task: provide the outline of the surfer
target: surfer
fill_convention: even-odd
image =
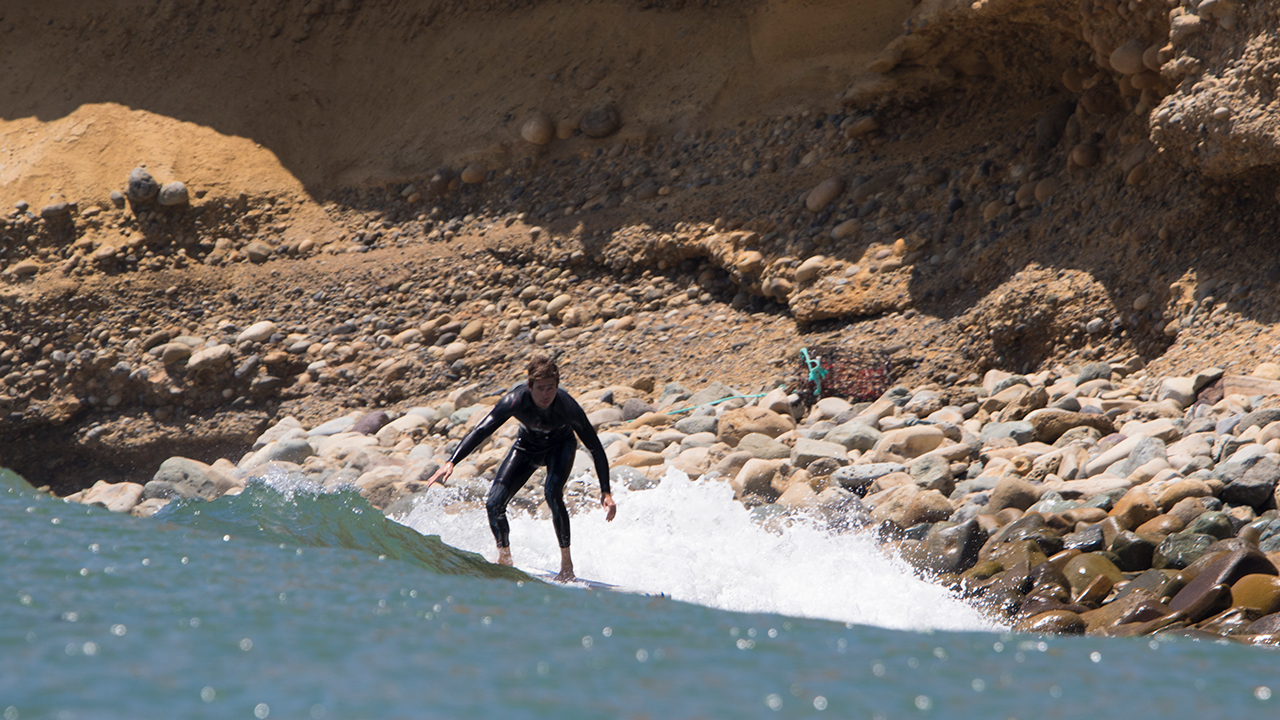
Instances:
[[[522,424],[519,433],[509,452],[497,471],[486,500],[489,523],[497,544],[499,565],[512,565],[506,507],[539,465],[546,467],[545,496],[561,551],[561,569],[555,580],[565,583],[575,578],[570,551],[569,515],[562,495],[573,463],[577,445],[575,433],[591,454],[601,489],[601,504],[606,509],[608,522],[616,517],[616,505],[610,492],[608,463],[603,446],[581,407],[559,384],[559,369],[551,357],[541,354],[532,358],[527,366],[527,382],[516,386],[495,405],[487,417],[465,436],[448,461],[427,480],[427,489],[437,482],[444,483],[450,476],[456,464],[464,459],[510,418],[514,417]]]

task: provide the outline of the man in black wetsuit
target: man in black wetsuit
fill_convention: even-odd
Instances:
[[[521,429],[510,451],[498,469],[487,497],[486,506],[489,522],[497,544],[499,564],[512,565],[506,507],[538,466],[546,466],[545,495],[561,551],[561,569],[556,579],[562,582],[574,579],[570,548],[569,515],[563,499],[563,490],[573,463],[577,445],[575,433],[591,453],[601,488],[601,502],[607,513],[607,520],[612,521],[616,514],[616,505],[610,493],[608,463],[603,446],[581,407],[567,392],[559,388],[559,369],[550,357],[538,354],[527,365],[528,381],[516,387],[499,401],[487,416],[465,437],[447,462],[428,480],[427,487],[447,481],[455,466],[488,438],[509,418],[514,417],[521,423]]]

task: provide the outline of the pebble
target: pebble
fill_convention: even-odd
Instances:
[[[136,204],[145,204],[153,201],[159,193],[160,187],[144,166],[138,166],[131,171],[128,179],[126,195],[130,202]]]
[[[845,182],[843,178],[837,177],[832,177],[825,180],[814,188],[807,194],[805,202],[806,208],[811,212],[819,212],[825,208],[845,190]]]
[[[1099,157],[1099,153],[1096,146],[1089,144],[1077,144],[1071,151],[1071,160],[1078,166],[1084,168],[1090,168],[1097,164]]]
[[[463,183],[470,184],[479,184],[485,181],[487,178],[488,171],[482,164],[474,163],[467,166],[461,173],[460,178]]]
[[[1143,71],[1146,67],[1143,61],[1143,57],[1146,47],[1139,38],[1133,38],[1113,50],[1109,57],[1110,64],[1116,71],[1128,75],[1133,75]]]
[[[238,344],[246,342],[261,343],[265,343],[273,335],[277,332],[277,325],[273,322],[268,320],[264,320],[255,323],[246,328],[237,335],[236,342]]]
[[[595,139],[607,138],[617,132],[621,126],[621,121],[616,107],[611,104],[605,104],[593,108],[584,114],[578,124],[578,128],[586,136]]]
[[[158,201],[160,205],[168,207],[174,207],[188,204],[190,199],[186,185],[179,181],[172,181],[163,185],[159,191],[158,196]]]
[[[547,145],[555,138],[556,130],[554,123],[545,115],[540,113],[536,113],[525,121],[521,128],[521,136],[525,141],[537,145]]]
[[[53,219],[68,216],[72,207],[65,199],[60,196],[56,196],[53,201],[41,208],[40,216],[45,219]]]

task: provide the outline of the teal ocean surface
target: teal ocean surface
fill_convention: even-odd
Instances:
[[[880,555],[858,534],[831,535],[803,524],[771,531],[753,524],[722,483],[693,483],[673,473],[653,490],[619,494],[619,520],[607,525],[596,508],[575,517],[575,557],[579,574],[634,589],[621,593],[550,585],[484,561],[491,542],[482,512],[446,513],[444,493],[393,523],[351,491],[328,493],[265,479],[238,496],[170,506],[152,519],[139,519],[63,502],[36,492],[18,476],[0,470],[0,714],[5,720],[131,718],[881,718],[1274,717],[1280,714],[1280,656],[1272,649],[1177,639],[1044,638],[1010,634]],[[518,566],[551,570],[556,551],[550,521],[521,516],[513,521],[513,550]]]

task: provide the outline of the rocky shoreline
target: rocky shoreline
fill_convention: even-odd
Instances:
[[[1280,520],[1276,495],[1280,463],[1280,366],[1262,363],[1250,376],[1226,375],[1217,367],[1181,377],[1150,377],[1137,359],[1117,359],[1021,376],[994,370],[950,385],[894,386],[874,401],[855,403],[833,396],[810,401],[781,387],[751,393],[717,382],[695,389],[645,376],[629,384],[583,386],[575,392],[607,447],[613,482],[640,491],[656,485],[670,468],[709,482],[728,482],[755,520],[769,527],[803,514],[837,532],[874,532],[885,550],[1012,627],[1026,632],[1125,636],[1165,633],[1274,645],[1280,637]],[[428,477],[498,397],[473,384],[454,390],[438,402],[396,410],[357,410],[309,427],[288,416],[262,433],[243,457],[206,464],[178,456],[166,460],[147,484],[101,482],[66,499],[147,517],[175,498],[211,498],[238,493],[256,477],[290,478],[328,488],[350,486],[390,517],[408,513]],[[478,506],[518,427],[511,422],[456,469],[448,485],[456,503]],[[599,499],[588,456],[580,450],[566,495],[572,508]],[[511,511],[545,512],[539,483],[530,481],[513,502]]]

